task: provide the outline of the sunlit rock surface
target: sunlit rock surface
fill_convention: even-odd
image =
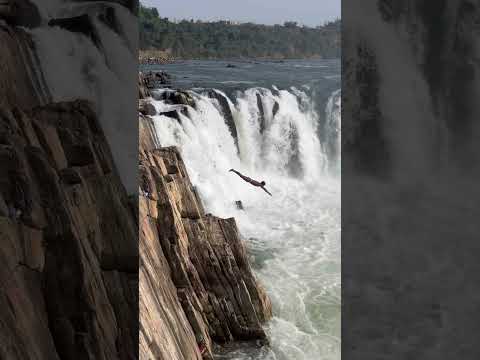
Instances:
[[[152,119],[140,115],[140,188],[139,192],[140,248],[141,263],[140,272],[140,314],[141,318],[140,359],[202,359],[201,350],[205,349],[203,359],[211,359],[212,342],[224,343],[236,340],[265,340],[266,336],[261,324],[271,317],[271,304],[262,286],[256,281],[248,261],[245,245],[241,239],[234,219],[221,219],[205,213],[197,192],[190,182],[183,160],[176,148],[157,148]],[[140,93],[148,96],[148,90],[141,87]]]

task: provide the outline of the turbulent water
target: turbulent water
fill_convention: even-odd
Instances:
[[[163,115],[155,116],[155,124],[161,146],[175,145],[180,148],[193,183],[198,189],[208,211],[219,216],[236,218],[242,235],[247,243],[257,275],[266,288],[273,304],[274,318],[266,325],[271,347],[259,349],[254,346],[243,344],[217,354],[218,359],[246,359],[311,360],[340,358],[340,182],[338,173],[340,158],[340,91],[338,63],[325,61],[307,62],[292,62],[282,63],[238,63],[236,68],[225,71],[225,63],[211,62],[196,62],[166,66],[167,72],[173,73],[179,86],[185,87],[194,99],[195,106],[182,111],[178,106],[167,105],[164,100],[167,89],[156,90],[154,94],[156,108],[159,113],[177,109],[179,120]],[[243,181],[228,169],[234,168],[255,179],[264,180],[273,197]],[[236,200],[242,200],[244,211],[235,208]]]

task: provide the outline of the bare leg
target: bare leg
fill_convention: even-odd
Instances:
[[[263,190],[271,196],[273,196],[265,187],[261,187]]]

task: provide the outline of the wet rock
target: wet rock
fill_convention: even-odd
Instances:
[[[0,17],[6,20],[10,25],[17,26],[21,26],[31,28],[39,26],[41,22],[41,17],[39,12],[37,8],[31,1],[27,0],[2,0],[0,3]]]
[[[174,119],[178,121],[180,121],[180,117],[177,111],[175,110],[171,110],[173,111],[169,111],[160,113],[160,115],[168,117]]]
[[[139,98],[140,100],[145,99],[152,96],[147,85],[147,81],[145,75],[141,72],[139,72],[138,82],[139,90]]]
[[[257,103],[257,107],[259,111],[260,132],[262,135],[265,130],[266,127],[265,112],[262,101],[261,95],[257,93],[256,95]]]
[[[273,109],[273,116],[274,118],[280,109],[280,106],[278,102],[275,102]]]
[[[139,104],[139,112],[146,116],[153,116],[157,114],[157,112],[155,106],[150,102],[141,100]]]
[[[91,39],[96,46],[100,46],[100,39],[99,39],[94,26],[90,18],[87,14],[68,18],[53,19],[49,21],[48,25],[54,27],[52,26],[57,26],[71,32],[78,33],[82,34]]]
[[[244,209],[242,201],[238,200],[239,201],[235,201],[235,205],[237,209],[241,210],[245,210]]]
[[[171,105],[180,105],[189,106],[195,108],[195,101],[191,94],[185,91],[179,90],[169,90],[171,91],[166,91],[160,94],[154,96],[158,100],[162,100]]]
[[[158,72],[154,72],[150,71],[151,72],[143,73],[143,75],[145,84],[148,89],[152,89],[165,87],[166,85],[170,85],[172,79],[170,75],[163,71]]]
[[[208,92],[208,96],[213,99],[215,99],[220,103],[221,112],[223,116],[226,121],[228,127],[233,138],[238,151],[239,151],[238,144],[238,135],[235,123],[231,109],[228,101],[224,96],[216,91],[212,90]]]
[[[169,97],[169,100],[174,104],[178,104],[185,105],[193,107],[195,107],[195,102],[193,98],[189,93],[182,91],[177,91],[172,93]]]

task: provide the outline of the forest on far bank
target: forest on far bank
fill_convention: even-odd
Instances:
[[[251,23],[236,23],[229,21],[206,22],[202,21],[186,20],[175,22],[171,21],[167,18],[162,18],[156,8],[147,8],[141,4],[139,12],[140,34],[140,50],[159,50],[176,59],[210,59],[255,58],[290,59],[297,58],[339,58],[341,50],[341,29],[340,20],[336,20],[317,27],[300,26],[295,22],[287,22],[282,25],[263,25]]]

